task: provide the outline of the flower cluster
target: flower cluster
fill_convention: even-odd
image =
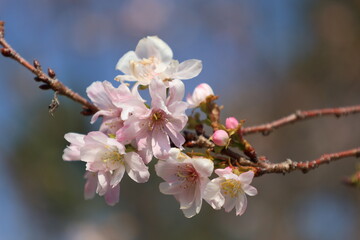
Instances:
[[[245,193],[251,196],[256,195],[256,189],[250,186],[254,173],[250,171],[242,173],[237,172],[228,167],[224,169],[219,168],[214,171],[219,177],[209,180],[214,170],[214,161],[209,157],[203,156],[191,157],[182,151],[185,140],[181,132],[189,121],[185,111],[190,108],[195,108],[206,102],[207,97],[215,95],[210,86],[204,83],[195,88],[193,94],[187,97],[187,102],[183,101],[185,88],[182,80],[194,78],[202,71],[202,65],[200,60],[191,59],[180,63],[173,59],[173,52],[167,44],[156,36],[142,38],[136,47],[135,51],[128,51],[118,62],[115,68],[125,74],[116,76],[115,80],[119,81],[119,86],[115,87],[108,81],[92,83],[87,89],[88,96],[99,110],[92,116],[91,123],[102,117],[100,129],[84,135],[75,133],[66,133],[65,138],[70,144],[64,151],[63,157],[64,161],[74,161],[78,160],[86,162],[86,181],[84,193],[86,199],[93,198],[96,193],[104,198],[109,205],[115,205],[119,200],[120,183],[125,173],[136,182],[141,183],[147,182],[150,176],[147,164],[154,158],[158,160],[155,166],[156,174],[165,180],[160,186],[160,191],[165,194],[174,195],[186,217],[191,217],[200,212],[203,198],[215,209],[223,208],[227,211],[231,211],[235,206],[237,215],[241,215],[246,207],[246,200]],[[215,132],[212,139],[215,144],[222,146],[229,144],[229,137],[223,129]],[[140,89],[148,89],[151,99],[150,105],[141,97]],[[229,129],[236,129],[238,125],[237,119],[229,119],[226,124]],[[131,89],[126,81],[134,81]]]

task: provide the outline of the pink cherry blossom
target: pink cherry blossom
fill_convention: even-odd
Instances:
[[[237,119],[233,117],[230,117],[226,119],[225,125],[227,129],[236,129],[238,127],[239,123]]]
[[[174,80],[170,83],[169,92],[169,96],[166,96],[166,91],[167,89],[164,83],[160,81],[152,81],[149,88],[152,100],[151,109],[147,108],[143,103],[136,104],[136,109],[128,119],[124,121],[124,126],[117,131],[116,135],[119,142],[126,144],[130,143],[135,140],[139,153],[147,164],[151,160],[153,155],[157,158],[162,159],[166,158],[170,149],[170,139],[177,147],[181,147],[185,140],[180,132],[184,127],[187,121],[187,117],[185,111],[187,107],[187,103],[181,101],[184,94],[184,86],[180,80]],[[124,103],[124,108],[130,107],[128,103]]]
[[[131,101],[136,98],[139,99],[136,93],[130,91],[130,90],[125,84],[121,84],[118,88],[113,87],[111,83],[107,81],[101,82],[98,81],[91,84],[87,89],[87,94],[94,104],[96,106],[100,109],[92,116],[91,123],[93,123],[97,120],[99,116],[103,116],[103,121],[99,130],[107,134],[115,134],[117,130],[123,126],[123,119],[127,118],[130,109],[123,109],[118,106],[119,103]]]
[[[254,176],[254,172],[250,171],[237,175],[233,173],[231,168],[229,167],[223,169],[216,169],[215,172],[219,177],[212,180],[207,185],[204,192],[204,198],[213,208],[219,210],[222,206],[226,212],[230,212],[235,206],[236,211],[236,215],[241,215],[246,211],[247,203],[246,194],[250,196],[255,196],[257,193],[257,189],[250,185],[250,184]]]
[[[170,47],[162,40],[156,36],[148,36],[148,37],[141,39],[136,47],[135,51],[129,51],[122,57],[121,57],[116,66],[116,69],[121,71],[126,75],[118,75],[115,79],[119,81],[136,81],[142,85],[149,85],[152,80],[157,79],[163,81],[163,80],[184,79],[189,79],[197,76],[202,71],[202,65],[200,60],[191,59],[180,63],[173,59],[173,53]]]
[[[212,136],[212,139],[215,144],[219,146],[225,146],[227,145],[229,140],[229,136],[226,131],[222,130],[216,130]]]
[[[105,196],[105,199],[109,205],[115,204],[118,200],[119,188],[120,190],[119,184],[125,172],[126,171],[130,178],[139,183],[142,183],[148,180],[150,175],[147,167],[139,155],[134,152],[125,152],[125,146],[114,139],[107,136],[103,133],[98,131],[99,132],[90,132],[87,136],[71,133],[65,135],[66,139],[71,143],[64,151],[63,160],[80,160],[86,162],[86,169],[88,172],[85,176],[87,180],[84,192],[85,198],[91,198],[94,194],[94,190],[96,185],[96,192],[101,196]]]
[[[180,208],[186,217],[190,218],[199,213],[201,208],[204,189],[206,185],[209,181],[208,177],[213,173],[213,163],[211,160],[204,158],[191,158],[184,154],[178,149],[172,148],[169,154],[169,158],[165,161],[160,160],[155,166],[155,168],[157,175],[164,179],[166,182],[161,183],[159,187],[161,192],[164,194],[173,195],[180,204]]]
[[[189,104],[189,108],[193,108],[198,107],[201,103],[205,101],[208,96],[213,95],[214,95],[214,93],[212,89],[208,84],[204,83],[202,83],[195,88],[192,95],[188,95],[187,97],[187,101]]]

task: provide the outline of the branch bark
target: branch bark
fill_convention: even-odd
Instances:
[[[261,133],[264,135],[268,135],[274,130],[281,127],[300,121],[319,117],[328,116],[332,116],[339,117],[351,114],[360,113],[360,104],[355,106],[344,107],[336,108],[329,108],[313,110],[305,111],[301,111],[299,110],[292,114],[269,123],[267,123],[255,126],[247,127],[243,128],[241,131],[243,135],[247,135],[257,133]]]
[[[39,63],[36,59],[33,65],[26,60],[9,45],[5,39],[4,21],[0,21],[0,45],[4,47],[1,49],[1,53],[5,56],[13,59],[36,75],[35,80],[46,84],[40,86],[40,88],[44,90],[49,89],[53,90],[59,94],[66,96],[75,101],[83,105],[84,109],[82,113],[86,115],[91,115],[97,112],[98,108],[83,97],[66,86],[61,82],[55,78],[55,74],[53,70],[49,68],[48,74],[43,72]]]

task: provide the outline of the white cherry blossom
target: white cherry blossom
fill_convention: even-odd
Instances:
[[[257,193],[257,189],[250,185],[250,184],[254,176],[254,172],[250,171],[237,175],[233,173],[231,168],[228,167],[224,169],[216,169],[215,172],[219,177],[215,178],[211,182],[207,184],[204,194],[204,198],[213,208],[219,210],[222,206],[226,212],[230,212],[234,207],[236,210],[236,215],[241,215],[245,212],[247,205],[247,201],[246,194],[250,196],[255,196]]]
[[[196,77],[202,71],[202,65],[200,60],[192,59],[180,63],[176,60],[173,60],[173,53],[170,47],[162,40],[156,36],[148,36],[148,37],[141,39],[136,47],[135,51],[129,51],[122,57],[121,57],[116,66],[116,69],[124,73],[124,75],[118,75],[114,80],[123,81],[135,81],[142,85],[148,85],[155,79],[162,81],[170,81],[174,79],[188,79]]]

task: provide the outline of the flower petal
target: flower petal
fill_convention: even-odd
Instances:
[[[200,175],[204,177],[208,177],[212,174],[214,166],[213,162],[210,160],[206,158],[194,158],[193,161],[193,165],[196,170]]]
[[[162,130],[157,128],[154,128],[152,134],[152,148],[154,156],[159,159],[165,159],[168,157],[168,153],[170,149],[170,142],[169,138],[166,133]]]
[[[84,178],[85,176],[86,182],[84,188],[84,196],[85,200],[92,199],[95,195],[96,190],[98,182],[97,173],[89,172],[90,171],[86,172]]]
[[[238,178],[241,183],[244,184],[248,185],[249,184],[252,182],[254,176],[254,172],[252,171],[247,171],[247,172],[240,174]]]
[[[130,62],[133,61],[138,61],[139,59],[135,53],[134,51],[130,51],[126,53],[119,59],[119,60],[116,65],[115,69],[120,71],[126,74],[127,75],[131,75]]]
[[[237,199],[236,204],[236,214],[237,216],[241,216],[245,211],[247,207],[247,199],[245,194],[240,194]]]
[[[244,192],[248,195],[250,196],[254,196],[257,195],[258,192],[256,188],[252,186],[248,185],[244,185],[243,188]]]
[[[112,177],[111,176],[110,186],[113,187],[119,184],[123,177],[125,172],[125,167],[120,167],[114,171]]]
[[[162,40],[156,36],[148,36],[148,37],[141,39],[136,47],[135,52],[137,56],[141,59],[144,58],[148,59],[149,58],[154,57],[159,60],[160,60],[160,62],[157,67],[156,71],[161,72],[165,70],[170,63],[173,57],[173,53],[170,47]]]
[[[175,79],[190,79],[195,77],[199,75],[199,74],[202,70],[202,64],[201,60],[193,59],[189,59],[191,60],[187,60],[179,64],[176,74],[175,72],[172,77]]]
[[[125,165],[126,172],[127,172],[130,178],[139,183],[143,183],[148,181],[150,174],[148,170],[148,168],[144,163],[140,156],[136,153],[134,152],[130,152],[125,155],[124,160],[126,164]]]
[[[120,186],[119,184],[111,188],[109,188],[104,197],[107,204],[111,206],[113,206],[117,203],[119,202]]]
[[[221,178],[218,178],[214,179],[206,185],[206,187],[204,191],[204,198],[214,209],[219,210],[223,205],[225,201],[225,199],[221,193],[220,188],[220,184],[223,180]]]

